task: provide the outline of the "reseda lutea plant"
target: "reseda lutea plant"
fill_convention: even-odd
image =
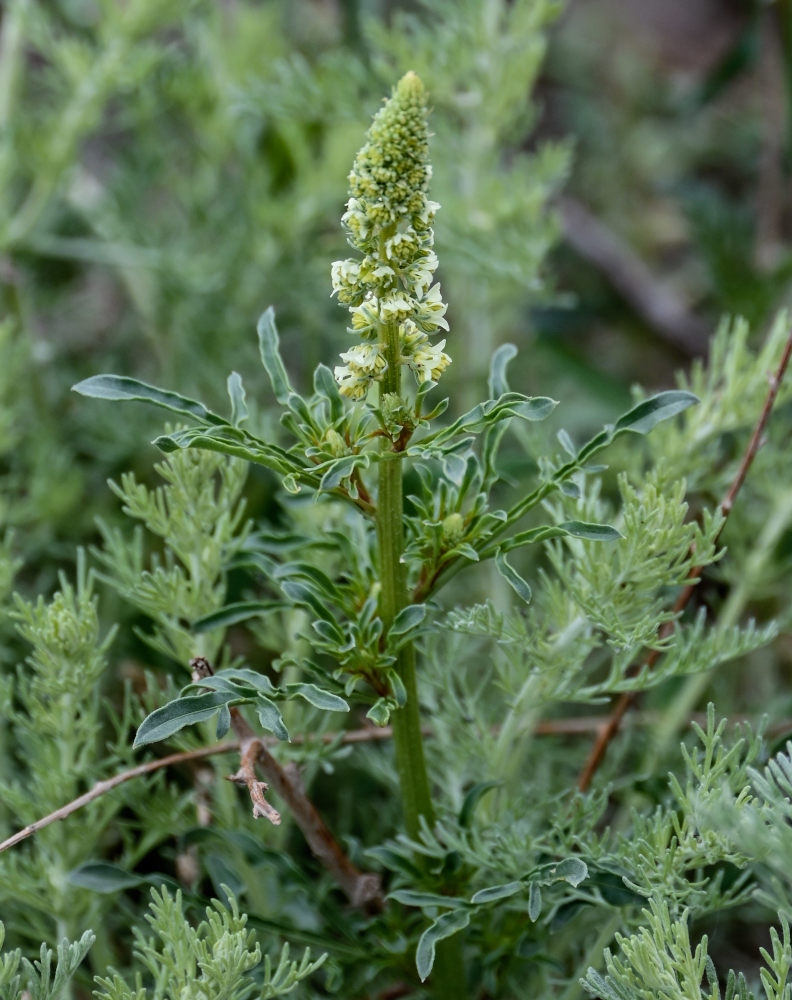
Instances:
[[[430,200],[426,93],[418,76],[408,72],[375,118],[350,175],[350,197],[343,220],[355,256],[332,265],[333,290],[351,313],[350,331],[358,342],[342,354],[334,375],[321,363],[315,371],[313,395],[303,397],[292,387],[280,357],[272,308],[257,325],[261,357],[282,412],[281,423],[290,440],[282,445],[251,431],[244,387],[236,372],[229,377],[230,417],[219,416],[194,400],[123,377],[100,374],[74,387],[82,394],[106,399],[147,401],[188,418],[190,424],[156,439],[163,452],[203,448],[263,465],[279,475],[288,494],[313,492],[318,500],[346,507],[345,529],[314,537],[294,537],[277,551],[253,530],[234,557],[234,565],[262,572],[275,593],[267,599],[231,605],[192,624],[200,632],[287,607],[309,613],[305,657],[284,656],[276,663],[284,683],[239,664],[193,680],[178,698],[149,715],[137,732],[136,746],[168,738],[186,725],[218,715],[218,736],[233,725],[245,749],[254,745],[238,706],[252,704],[262,729],[285,741],[289,735],[280,709],[283,701],[297,696],[326,711],[348,710],[350,701],[365,707],[367,717],[377,725],[391,724],[407,834],[414,839],[433,827],[437,804],[427,776],[416,675],[416,641],[433,631],[439,590],[470,565],[490,559],[521,601],[530,602],[531,588],[506,557],[512,551],[553,537],[616,542],[621,533],[605,523],[572,520],[519,528],[522,518],[554,494],[579,496],[590,459],[623,433],[643,434],[696,401],[689,391],[666,392],[642,402],[562,461],[541,463],[537,481],[505,509],[491,506],[493,490],[504,482],[497,458],[503,436],[512,421],[541,421],[556,405],[548,397],[529,397],[509,389],[505,371],[516,350],[509,344],[497,350],[491,365],[488,398],[443,427],[436,424],[449,400],[429,406],[426,400],[451,360],[438,336],[448,330],[440,287],[432,279],[437,266],[431,226],[438,206]],[[438,887],[453,909],[438,916],[436,906],[417,946],[417,968],[422,981],[431,973],[435,996],[467,996],[464,968],[455,933],[469,924],[472,910],[451,903],[452,877]],[[569,858],[540,871],[537,885],[563,880],[575,885],[586,873],[582,860]],[[408,466],[417,478],[416,492],[405,502],[402,483]],[[333,553],[318,567],[316,551]],[[472,901],[491,904],[498,893]],[[405,367],[415,379],[401,379]]]

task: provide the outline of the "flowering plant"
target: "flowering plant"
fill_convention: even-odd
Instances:
[[[171,737],[190,724],[216,716],[219,737],[233,726],[243,758],[233,780],[248,786],[256,815],[281,822],[256,774],[257,766],[284,801],[313,851],[356,906],[378,913],[384,905],[380,875],[360,870],[334,839],[315,807],[243,714],[246,704],[256,708],[259,728],[286,742],[285,703],[300,698],[322,713],[362,708],[371,724],[390,727],[407,837],[369,850],[368,855],[394,874],[389,900],[425,914],[414,955],[417,971],[438,997],[469,995],[459,933],[501,900],[525,899],[531,921],[541,913],[543,894],[561,900],[591,876],[574,835],[548,842],[536,853],[520,832],[531,820],[512,803],[513,843],[504,831],[494,864],[487,834],[466,832],[477,802],[494,780],[475,783],[457,812],[430,779],[425,752],[419,657],[443,632],[490,638],[509,651],[495,687],[509,692],[492,749],[496,777],[508,784],[525,746],[524,717],[554,699],[593,700],[612,690],[627,692],[762,644],[768,635],[751,629],[706,634],[702,623],[672,639],[667,629],[677,615],[663,611],[663,588],[680,585],[716,558],[722,516],[705,516],[701,528],[685,522],[684,486],[670,488],[663,463],[637,487],[622,475],[620,530],[605,522],[599,483],[604,468],[591,461],[623,435],[643,435],[698,401],[686,388],[642,399],[578,449],[562,430],[563,455],[543,458],[512,500],[501,506],[511,484],[498,459],[506,430],[544,420],[557,405],[551,398],[521,395],[508,387],[507,367],[517,350],[505,344],[492,357],[487,398],[442,426],[447,398],[425,411],[426,400],[450,362],[443,340],[431,340],[449,329],[436,272],[432,225],[438,206],[430,201],[426,94],[418,76],[408,72],[375,118],[350,175],[350,196],[342,222],[356,256],[332,264],[333,291],[351,313],[350,331],[358,340],[332,374],[323,364],[316,369],[313,394],[304,397],[292,386],[281,358],[272,309],[258,323],[260,352],[290,441],[281,443],[251,429],[245,391],[236,372],[229,377],[230,417],[215,414],[197,401],[126,378],[101,374],[75,386],[84,396],[151,402],[188,418],[189,425],[160,436],[156,443],[175,462],[197,448],[265,466],[279,475],[288,497],[311,492],[321,503],[313,534],[286,534],[275,546],[263,533],[232,526],[224,545],[228,565],[261,571],[274,595],[216,607],[194,620],[184,639],[215,634],[222,649],[222,628],[277,610],[307,616],[307,624],[272,664],[280,679],[235,662],[216,672],[203,654],[191,659],[192,678],[179,697],[154,710],[137,729],[136,747]],[[505,617],[489,602],[444,611],[438,594],[461,572],[490,561],[523,610]],[[538,600],[511,555],[549,540],[549,560],[558,582],[542,573]],[[629,666],[644,646],[666,657],[663,670],[631,672]],[[611,668],[597,680],[587,674],[591,657],[608,648]],[[472,890],[481,878],[493,879],[504,867],[513,877]],[[462,709],[449,740],[466,741]],[[444,696],[466,681],[454,674],[443,680]],[[404,366],[415,375],[415,389],[401,383]],[[603,542],[610,554],[593,556],[590,544]],[[403,495],[407,469],[415,492]],[[488,703],[492,692],[481,688],[478,699]],[[579,516],[564,518],[570,503]],[[640,581],[625,591],[625,579]]]

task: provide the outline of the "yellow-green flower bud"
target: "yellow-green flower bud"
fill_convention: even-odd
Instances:
[[[382,396],[380,403],[380,408],[385,426],[393,432],[405,427],[411,430],[415,427],[415,418],[411,410],[397,393],[387,393]]]
[[[464,535],[465,531],[465,525],[463,516],[460,513],[456,512],[447,516],[442,523],[442,540],[447,546],[452,546],[458,543]]]
[[[346,454],[348,450],[346,442],[339,432],[333,428],[328,428],[325,432],[323,442],[327,450],[335,457],[341,457]]]

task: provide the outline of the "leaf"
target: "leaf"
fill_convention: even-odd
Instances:
[[[329,644],[337,644],[341,645],[345,643],[346,638],[343,632],[336,623],[325,619],[318,619],[311,623],[312,627],[323,640]]]
[[[529,421],[540,421],[545,419],[555,408],[558,404],[557,401],[547,397],[530,397],[514,405],[512,409],[514,415]]]
[[[266,675],[252,669],[244,667],[231,667],[221,670],[212,676],[216,679],[234,681],[251,687],[260,693],[266,695],[273,695],[277,691],[270,680]],[[213,679],[208,677],[203,683]]]
[[[431,421],[444,413],[448,407],[450,400],[446,397],[438,402],[429,412],[423,415],[421,419],[427,422]],[[430,383],[425,383],[423,384],[427,385]]]
[[[568,858],[563,860],[551,869],[552,880],[556,881],[560,880],[565,881],[575,887],[588,877],[588,869],[586,863],[579,858]]]
[[[368,454],[357,454],[344,456],[329,463],[320,481],[320,488],[324,490],[331,490],[336,488],[342,480],[350,476],[356,467],[367,468],[371,462]]]
[[[283,593],[293,604],[304,607],[315,613],[318,619],[327,620],[333,617],[329,608],[324,605],[314,593],[311,587],[297,579],[288,579],[279,583]]]
[[[257,325],[257,330],[261,360],[270,380],[276,400],[283,405],[287,404],[290,396],[293,392],[279,352],[279,339],[275,323],[275,316],[274,309],[270,306],[261,316]]]
[[[322,689],[311,683],[296,683],[285,685],[290,697],[298,696],[303,698],[316,708],[328,711],[339,711],[348,712],[350,709],[348,704],[344,699],[337,695]]]
[[[490,396],[494,398],[502,395],[509,391],[508,384],[506,380],[506,369],[509,363],[518,353],[516,346],[509,342],[500,346],[494,353],[491,360],[488,384]]]
[[[231,725],[231,719],[230,710],[227,703],[220,708],[217,719],[216,734],[216,739],[219,740],[225,736],[229,730]]]
[[[229,696],[230,700],[245,700],[249,692],[237,685],[228,678],[218,675],[215,675],[200,679],[200,681],[191,683],[185,686],[181,693],[182,698],[189,691],[196,691],[200,692],[207,689],[224,692]]]
[[[595,541],[614,541],[624,537],[616,528],[609,525],[574,521],[568,521],[556,526],[565,533],[572,536]]]
[[[466,431],[477,432],[495,424],[502,420],[517,417],[527,420],[538,421],[546,418],[558,403],[547,397],[527,397],[520,393],[508,392],[495,399],[491,399],[477,405],[460,417],[450,425],[424,439],[407,452],[412,455],[420,454],[425,445],[436,447],[448,441],[454,441],[454,449],[458,446],[459,435]]]
[[[329,368],[323,364],[319,364],[314,373],[314,388],[316,393],[322,396],[328,401],[330,408],[330,422],[335,422],[343,415],[344,409],[343,398],[340,393],[338,384]]]
[[[105,894],[115,893],[127,889],[147,884],[148,878],[129,871],[118,865],[100,862],[88,862],[69,872],[67,876],[68,881],[71,885]]]
[[[503,783],[495,780],[490,780],[477,783],[466,793],[459,815],[459,825],[464,828],[469,827],[472,821],[476,806],[485,793],[499,786]]]
[[[137,401],[148,402],[171,411],[190,416],[199,420],[218,425],[228,425],[228,421],[210,411],[200,402],[128,377],[109,374],[100,374],[84,380],[72,386],[72,390],[87,397],[121,401]]]
[[[508,883],[487,887],[475,893],[471,899],[471,903],[479,905],[511,897],[524,889],[523,883],[519,881],[513,881]]]
[[[391,667],[383,671],[389,682],[392,695],[398,707],[402,708],[406,705],[408,697],[406,688],[403,679],[396,670]]]
[[[501,575],[524,602],[530,603],[532,596],[532,592],[529,584],[513,569],[499,549],[495,557],[495,564],[498,571]]]
[[[542,899],[541,889],[538,882],[532,881],[529,888],[528,909],[529,918],[534,922],[538,919],[541,911]]]
[[[289,741],[289,734],[284,723],[280,712],[274,702],[265,696],[260,694],[256,700],[256,704],[259,721],[263,729],[274,734],[280,741]]]
[[[404,608],[396,615],[388,633],[389,637],[402,636],[414,629],[426,618],[427,609],[425,604],[413,604]]]
[[[580,499],[581,494],[580,488],[573,482],[569,481],[561,481],[559,484],[560,491],[565,495],[573,499]]]
[[[187,726],[206,720],[213,716],[219,707],[229,701],[229,694],[219,691],[211,691],[203,694],[176,699],[156,710],[145,718],[137,731],[133,745],[136,748],[165,739]]]
[[[424,931],[419,940],[416,952],[416,967],[421,981],[425,981],[432,969],[435,958],[435,948],[437,941],[451,937],[470,923],[470,912],[466,910],[454,910],[440,916]]]
[[[208,450],[238,458],[266,467],[278,473],[283,473],[291,464],[283,456],[279,450],[262,444],[260,441],[244,443],[234,436],[243,433],[228,425],[221,428],[191,428],[155,438],[153,444],[165,453],[190,448]]]
[[[374,703],[366,714],[366,718],[373,722],[376,726],[384,726],[388,724],[392,708],[392,704],[388,698],[378,698]]]
[[[202,633],[216,628],[229,626],[275,609],[287,607],[286,602],[273,600],[264,602],[235,602],[200,618],[193,622],[191,629],[194,633]]]
[[[467,468],[467,462],[465,457],[457,454],[447,454],[442,460],[443,473],[448,480],[458,487],[462,484]]]
[[[479,554],[471,544],[467,542],[461,544],[456,546],[452,551],[460,556],[473,562],[478,562],[480,558]]]
[[[227,389],[231,404],[231,423],[236,427],[240,426],[248,417],[248,411],[245,392],[241,377],[238,373],[234,371],[228,376],[227,383]]]
[[[573,458],[577,455],[577,451],[571,438],[567,431],[562,428],[557,433],[557,438],[563,449]]]
[[[605,525],[575,521],[571,521],[555,525],[543,525],[517,533],[497,546],[502,554],[523,546],[554,538],[565,536],[572,536],[595,541],[613,541],[623,537],[618,530],[609,525]],[[483,553],[485,557],[491,554],[496,549],[495,545],[489,549],[485,549]]]
[[[697,396],[689,392],[680,390],[671,390],[659,394],[638,404],[616,421],[613,428],[615,432],[629,431],[641,434],[646,434],[659,423],[674,416],[700,401]]]
[[[341,600],[343,595],[339,589],[329,576],[312,563],[304,562],[289,562],[282,566],[277,566],[271,573],[275,580],[302,580],[307,583],[312,590],[317,591],[324,596],[336,600]]]
[[[122,890],[143,885],[166,885],[175,889],[179,887],[175,880],[167,876],[154,873],[140,876],[118,865],[105,862],[86,862],[68,873],[67,880],[72,885],[104,894],[116,893]]]
[[[228,889],[235,896],[241,895],[245,890],[245,881],[222,853],[212,851],[205,856],[204,863],[208,874],[212,882],[217,898],[223,901],[225,905],[229,906]]]
[[[405,889],[392,892],[386,897],[407,906],[422,907],[440,907],[456,909],[466,905],[466,901],[461,898],[432,893]]]

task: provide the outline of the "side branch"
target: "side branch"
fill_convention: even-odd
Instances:
[[[222,744],[172,754],[168,756],[147,762],[98,782],[87,792],[44,817],[30,824],[0,843],[0,854],[53,823],[66,818],[89,803],[129,780],[149,774],[163,768],[224,753],[228,753],[239,749],[239,741],[230,741]]]
[[[296,822],[314,855],[333,876],[354,906],[376,911],[382,909],[383,901],[380,877],[373,873],[363,873],[351,862],[309,798],[295,769],[284,768],[269,752],[265,741],[259,737],[235,706],[230,711],[232,728],[239,741],[241,757],[240,768],[229,780],[247,785],[252,802],[254,817],[264,817],[277,825],[281,820],[280,814],[266,799],[267,784],[258,780],[256,773],[256,763],[260,766],[269,784],[288,805]],[[192,679],[195,684],[214,672],[206,658],[198,657],[191,660]]]
[[[242,741],[237,739],[203,748],[179,752],[141,764],[107,779],[96,782],[90,790],[47,815],[23,828],[4,841],[0,843],[0,854],[53,823],[62,820],[118,786],[130,780],[147,775],[168,767],[209,757],[241,750]],[[367,727],[342,733],[328,733],[312,739],[327,745],[338,741],[345,744],[386,741],[392,738],[392,728],[387,726],[377,728]],[[275,744],[277,740],[271,736],[258,740],[264,747]],[[298,735],[292,738],[292,743],[297,745],[308,742],[305,737]],[[425,729],[424,735],[431,735],[431,730]]]
[[[96,783],[89,791],[17,832],[0,844],[0,854],[55,822],[64,819],[99,797],[126,782],[171,766],[241,750],[241,741],[233,740],[194,750],[178,752],[143,764]],[[533,733],[538,736],[598,736],[610,722],[609,717],[596,715],[546,720],[537,723]],[[316,742],[328,745],[337,741],[342,744],[357,744],[388,741],[393,737],[392,727],[366,727],[339,733],[326,733],[315,738]],[[658,721],[657,713],[644,712],[632,714],[632,724],[640,726],[652,726]],[[792,719],[780,719],[767,732],[782,734],[792,729]],[[426,726],[422,728],[423,737],[430,738],[434,735],[431,727]],[[278,742],[273,738],[259,739],[265,748]],[[298,745],[307,741],[302,735],[296,735],[291,742]],[[704,714],[693,717],[702,725],[707,722]],[[493,734],[500,729],[496,725]]]
[[[761,445],[764,432],[792,354],[792,330],[790,330],[780,361],[775,373],[769,376],[769,388],[759,417],[736,474],[719,507],[724,519],[718,534],[718,538],[733,507],[734,502]],[[619,730],[622,719],[637,697],[639,692],[626,692],[617,702],[606,724],[599,733],[578,780],[578,789],[583,792],[587,790],[596,771],[603,759],[609,745]],[[673,609],[674,620],[684,611],[693,594],[704,567],[698,564],[691,572],[690,577],[694,582],[689,582],[679,595]],[[660,650],[652,649],[644,663],[644,668],[651,670],[661,654]],[[659,634],[660,639],[667,637],[674,630],[674,621],[665,623]]]

